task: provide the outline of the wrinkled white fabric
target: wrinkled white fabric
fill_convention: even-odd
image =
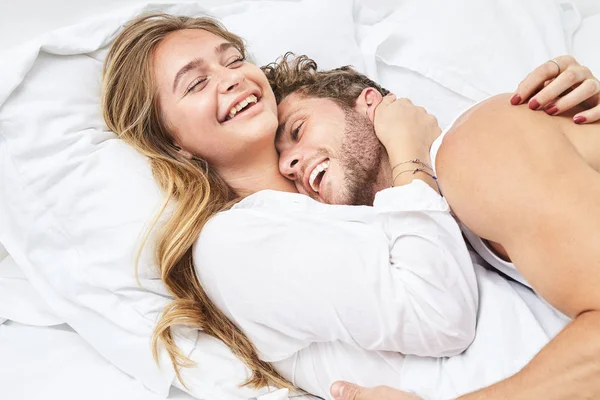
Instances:
[[[382,384],[413,391],[426,398],[448,398],[492,383],[519,371],[566,322],[528,289],[482,267],[483,261],[467,251],[459,230],[447,212],[447,206],[438,195],[420,180],[409,185],[379,192],[374,208],[323,205],[301,195],[264,191],[253,195],[209,222],[194,247],[194,260],[199,278],[210,297],[255,343],[263,359],[273,362],[283,375],[302,388],[325,398],[333,381],[343,379],[370,386]],[[475,299],[480,296],[476,338],[466,352],[450,357],[421,357],[433,349],[467,333]],[[457,310],[468,321],[466,325],[450,325]],[[409,343],[415,355],[402,354]],[[479,287],[476,295],[473,277],[475,272]]]
[[[65,321],[110,362],[158,394],[167,395],[175,374],[166,352],[160,351],[160,368],[152,357],[150,338],[161,312],[170,300],[170,294],[160,279],[150,244],[142,255],[136,280],[135,260],[141,241],[163,200],[146,159],[110,132],[103,123],[100,104],[102,65],[109,44],[126,22],[143,12],[162,11],[175,14],[202,16],[208,14],[219,17],[226,26],[246,39],[256,63],[266,64],[289,49],[323,58],[323,66],[335,67],[339,63],[360,65],[361,58],[355,41],[351,0],[266,1],[240,3],[208,10],[195,3],[133,5],[41,36],[0,57],[0,226],[0,239],[35,290],[61,320]],[[229,350],[226,356],[216,340],[210,338],[202,341],[204,348],[193,353],[194,362],[213,365],[197,381],[200,385],[189,389],[199,398],[233,400],[260,396],[268,391],[238,387],[247,377],[247,368]],[[191,353],[201,332],[175,327],[175,340],[184,355]],[[309,18],[317,22],[307,36],[304,28]],[[325,22],[330,22],[337,27],[332,30]]]
[[[269,191],[259,192],[241,201],[231,210],[221,213],[208,222],[194,246],[194,261],[198,276],[213,301],[249,335],[265,361],[279,361],[316,342],[340,342],[375,351],[389,351],[426,356],[446,356],[460,353],[472,342],[477,308],[477,290],[473,268],[458,226],[451,215],[447,203],[423,181],[415,180],[409,185],[387,189],[378,193],[373,207],[333,206],[319,203],[304,195]]]

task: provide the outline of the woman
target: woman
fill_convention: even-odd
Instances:
[[[275,101],[262,71],[245,61],[242,41],[210,20],[162,16],[141,18],[121,32],[106,59],[103,109],[108,126],[150,158],[156,179],[176,205],[160,236],[156,252],[162,276],[176,298],[158,325],[154,342],[163,340],[175,365],[185,365],[185,360],[173,345],[169,331],[173,325],[184,323],[202,329],[225,342],[252,370],[251,385],[290,386],[286,378],[309,390],[322,393],[307,377],[292,377],[295,363],[313,362],[305,358],[321,354],[346,355],[348,360],[376,353],[375,367],[390,366],[386,378],[397,380],[407,354],[438,356],[458,354],[472,341],[477,299],[473,267],[457,227],[428,173],[405,174],[394,183],[402,187],[381,192],[373,208],[328,207],[298,195],[291,183],[279,175],[273,142],[277,125]],[[290,286],[272,288],[272,302],[253,305],[251,298],[245,298],[245,315],[240,315],[222,300],[214,285],[242,285],[251,274],[289,280]],[[222,280],[210,273],[200,273],[204,288],[198,283],[191,254],[197,255],[195,262],[226,271],[228,263],[255,259],[245,273]],[[283,311],[274,306],[280,298],[294,296],[299,281],[315,293],[316,302]],[[479,279],[491,294],[497,286],[510,291],[506,300],[520,304],[527,295],[479,268]],[[244,234],[263,234],[263,248],[244,247]],[[403,148],[409,158],[411,144],[415,154],[421,154],[424,145],[409,140]],[[444,367],[433,360],[428,368],[438,374]],[[432,359],[410,358],[412,364]],[[538,347],[521,356],[525,361]],[[485,382],[499,377],[490,373]],[[228,242],[237,244],[233,249],[227,247]]]
[[[306,339],[294,335],[299,332],[278,332],[264,328],[262,339],[249,340],[232,315],[217,308],[197,279],[192,258],[194,244],[200,235],[197,254],[207,248],[218,249],[215,259],[197,257],[196,264],[212,263],[227,268],[225,257],[242,253],[244,233],[265,235],[264,247],[247,249],[241,256],[265,261],[251,268],[281,266],[298,281],[306,277],[308,268],[323,275],[310,285],[312,291],[326,293],[334,279],[354,285],[354,291],[340,291],[326,303],[300,306],[286,315],[269,315],[270,321],[285,323],[305,312],[302,330],[315,340],[357,344],[369,350],[385,350],[425,356],[445,356],[461,353],[473,340],[477,302],[477,289],[472,265],[458,228],[438,192],[412,175],[396,181],[400,187],[386,191],[374,208],[330,207],[297,194],[293,184],[279,174],[274,139],[278,121],[275,101],[267,79],[259,68],[245,61],[244,43],[212,20],[161,15],[141,18],[133,22],[118,36],[108,54],[105,65],[103,98],[104,116],[109,128],[150,158],[155,178],[175,206],[158,239],[157,256],[163,280],[176,297],[157,326],[154,339],[155,353],[159,339],[166,345],[174,365],[182,366],[186,361],[171,342],[171,326],[182,323],[196,327],[224,341],[253,372],[248,384],[259,387],[267,385],[291,386],[267,361],[279,360],[305,345]],[[238,248],[230,249],[221,239],[229,236]],[[334,314],[339,319],[336,327],[324,322]],[[238,276],[228,280],[243,285],[244,277]],[[406,227],[410,221],[420,229]],[[204,285],[211,277],[200,277]],[[263,317],[269,310],[257,310]]]

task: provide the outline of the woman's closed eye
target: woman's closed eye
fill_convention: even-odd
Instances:
[[[207,81],[207,77],[198,77],[190,83],[185,92],[184,96],[192,92],[197,91],[202,89],[201,85]],[[244,61],[245,61],[245,57],[241,56],[237,56],[226,65],[228,67],[236,67],[241,66]]]
[[[241,66],[241,65],[246,59],[245,57],[241,56],[237,56],[231,61],[227,64],[227,67],[234,67]]]
[[[197,91],[197,89],[201,89],[201,87],[200,87],[203,83],[207,81],[207,77],[198,77],[190,83],[184,94],[185,95],[186,95],[193,91]]]

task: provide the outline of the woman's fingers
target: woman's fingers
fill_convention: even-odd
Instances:
[[[549,104],[545,106],[545,111],[550,115],[557,115],[563,112],[571,109],[586,101],[588,101],[596,97],[596,103],[589,105],[594,106],[597,102],[600,92],[600,81],[593,79],[587,79],[569,93]]]
[[[588,68],[580,66],[573,66],[561,74],[538,93],[529,101],[529,108],[535,110],[543,108],[552,103],[558,104],[561,99],[560,96],[569,90],[575,88],[564,97],[570,96],[570,108],[585,101],[596,94],[600,89],[600,83],[596,80],[591,72]],[[561,112],[569,108],[564,108],[565,101],[562,106],[564,107],[560,108]]]
[[[553,62],[549,61],[539,66],[532,72],[519,84],[515,93],[511,100],[512,105],[522,104],[526,100],[533,96],[539,89],[543,87],[545,82],[556,78],[559,74],[558,66]],[[561,56],[554,59],[561,67],[561,72],[565,71],[571,66],[578,63],[571,57],[569,56]]]
[[[561,56],[542,64],[526,77],[519,85],[510,102],[515,105],[527,102],[530,109],[535,110],[542,110],[551,115],[557,115],[584,103],[589,109],[574,116],[575,123],[588,123],[600,120],[600,82],[587,67],[581,66],[572,56]]]
[[[583,112],[576,114],[573,118],[573,122],[580,124],[592,123],[593,122],[600,121],[600,105],[596,106]]]
[[[380,104],[381,105],[388,105],[396,101],[397,98],[396,97],[393,93],[389,93],[385,96],[384,96]]]

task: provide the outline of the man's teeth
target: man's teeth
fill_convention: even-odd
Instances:
[[[327,160],[316,166],[312,172],[309,178],[309,183],[311,187],[314,191],[318,193],[319,189],[319,186],[315,186],[315,181],[318,175],[322,172],[327,170],[329,166],[329,160]]]
[[[239,112],[250,104],[253,103],[257,103],[258,99],[255,95],[249,95],[249,96],[232,107],[228,115],[228,119],[232,118]]]

